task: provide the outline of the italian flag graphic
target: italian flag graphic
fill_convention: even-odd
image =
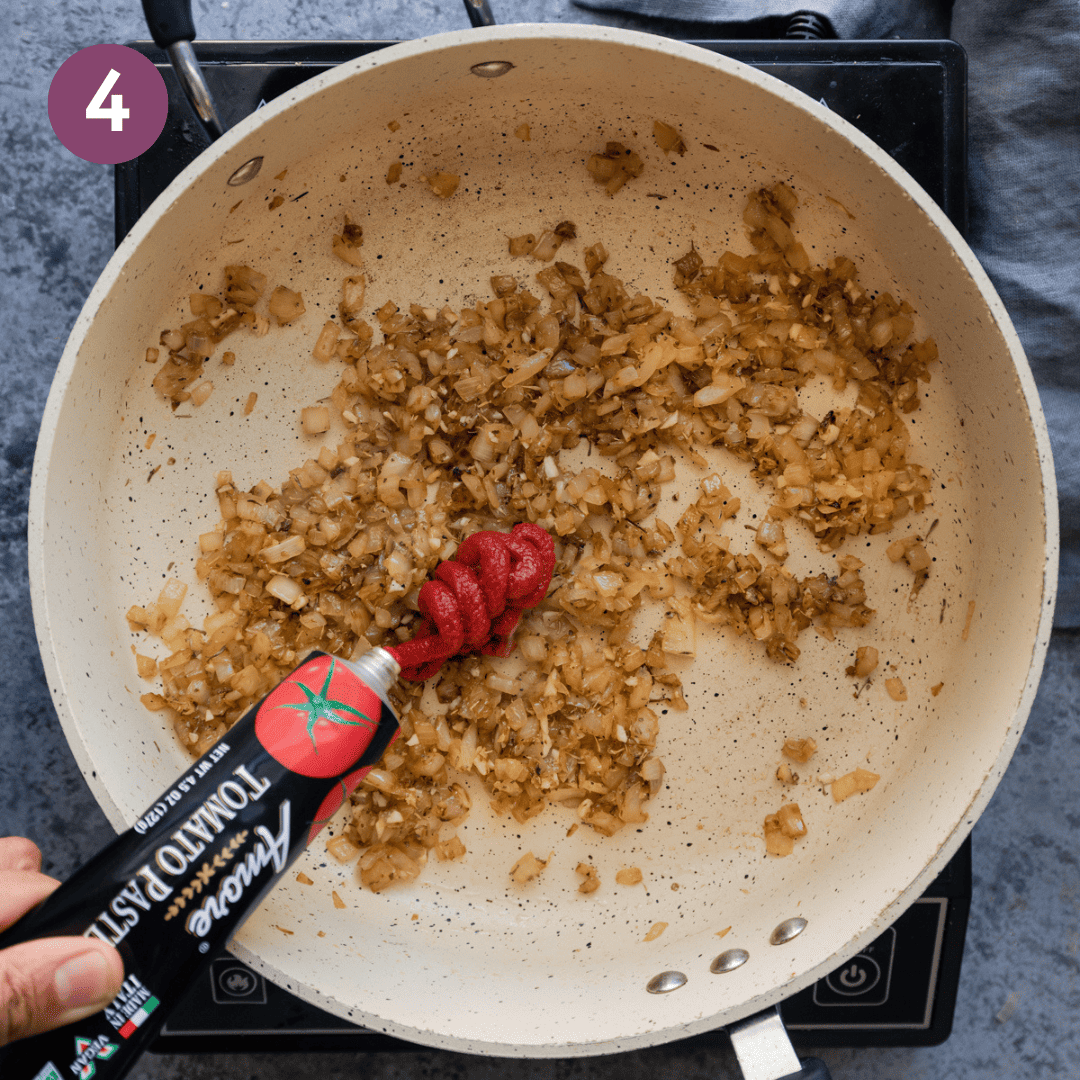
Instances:
[[[145,1022],[148,1017],[160,1004],[159,1000],[155,997],[151,996],[143,1005],[119,1030],[120,1036],[126,1039],[131,1037],[138,1028]]]

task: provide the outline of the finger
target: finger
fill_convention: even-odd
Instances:
[[[106,944],[79,937],[64,937],[27,942],[0,951],[0,1045],[80,1020],[104,1008],[119,992],[123,979],[123,963],[117,951]]]
[[[20,837],[2,837],[0,841],[0,870],[17,870],[40,871],[42,862],[42,855],[40,849],[30,840]]]
[[[0,870],[0,931],[5,930],[54,891],[61,884],[53,878],[36,872],[24,870]]]

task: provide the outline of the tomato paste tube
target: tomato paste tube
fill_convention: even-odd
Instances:
[[[62,935],[95,936],[116,946],[123,956],[126,977],[120,994],[101,1012],[74,1024],[0,1048],[0,1075],[6,1080],[119,1080],[156,1035],[169,1010],[370,769],[397,734],[398,722],[385,695],[399,672],[398,662],[383,649],[374,649],[352,662],[316,652],[250,711],[139,818],[134,825],[0,938],[0,948],[32,939]]]

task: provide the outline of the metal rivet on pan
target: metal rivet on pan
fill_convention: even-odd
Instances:
[[[771,944],[776,945],[783,944],[790,941],[799,935],[807,927],[807,920],[801,917],[795,917],[784,921],[775,928],[769,938]]]
[[[745,949],[735,948],[722,953],[713,960],[710,966],[710,972],[718,974],[730,972],[740,967],[748,961],[750,955]]]
[[[646,988],[648,992],[655,994],[661,994],[670,992],[686,984],[687,976],[681,972],[675,971],[664,971],[652,978],[647,984]]]
[[[487,78],[497,78],[505,74],[514,68],[514,64],[508,61],[491,61],[487,62],[483,62],[472,65],[470,69],[472,73],[480,77]]]
[[[240,186],[249,182],[255,178],[259,172],[263,163],[263,156],[256,156],[243,164],[238,168],[234,172],[227,181],[228,186]]]

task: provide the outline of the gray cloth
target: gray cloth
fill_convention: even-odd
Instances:
[[[1046,0],[1019,8],[1002,0],[957,0],[951,32],[969,54],[969,131],[970,243],[997,288],[1019,333],[1037,382],[1053,445],[1061,515],[1062,555],[1056,625],[1080,628],[1080,80],[1080,7],[1075,0]]]
[[[573,0],[577,6],[598,11],[624,12],[666,22],[707,25],[719,31],[712,36],[724,37],[726,32],[734,31],[731,36],[745,37],[749,33],[767,37],[782,35],[786,20],[795,12],[810,11],[827,18],[839,38],[937,37],[946,33],[950,0],[806,0],[802,3],[783,0]]]
[[[949,0],[808,0],[804,3],[762,0],[574,0],[582,7],[656,17],[674,34],[673,20],[715,29],[715,36],[746,36],[747,31],[782,33],[787,16],[808,8],[829,19],[840,38],[951,36],[965,47],[969,63],[969,241],[1001,296],[1023,343],[1039,387],[1054,452],[1062,530],[1062,556],[1056,626],[1080,628],[1080,4],[1075,0],[1040,0],[1021,6],[1007,0],[956,0],[949,19]]]

